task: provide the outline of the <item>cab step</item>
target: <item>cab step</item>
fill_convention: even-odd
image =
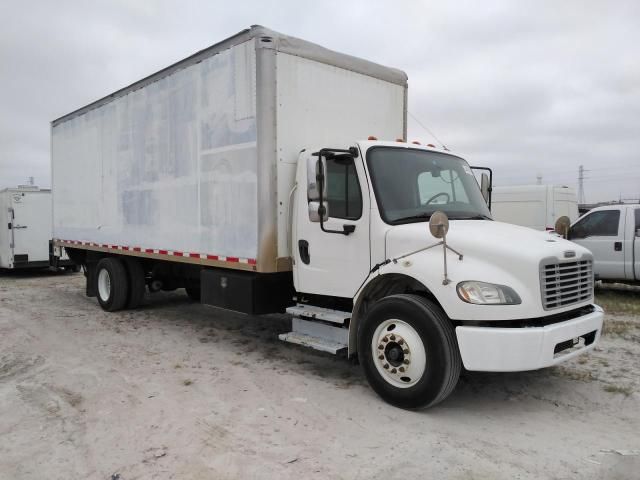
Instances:
[[[347,312],[309,305],[297,304],[296,306],[288,307],[285,311],[295,317],[310,320],[319,320],[344,325],[346,321],[350,319],[351,315],[351,312]]]
[[[335,326],[301,319],[293,317],[292,322],[292,331],[287,333],[280,334],[279,339],[283,341],[308,347],[336,355],[340,355],[347,352],[348,347],[349,331],[348,327]]]

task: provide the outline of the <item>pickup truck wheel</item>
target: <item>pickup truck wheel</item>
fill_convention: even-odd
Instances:
[[[123,259],[126,268],[129,284],[129,290],[127,298],[126,307],[129,309],[137,308],[140,304],[143,298],[146,288],[145,273],[140,261],[138,259],[127,257]]]
[[[127,273],[122,261],[113,257],[108,257],[100,260],[96,267],[96,288],[98,300],[101,307],[106,311],[112,312],[122,309],[125,305],[127,301],[128,289],[129,284]]]
[[[446,398],[456,386],[461,370],[461,360],[453,326],[442,310],[435,303],[416,295],[401,294],[387,297],[377,302],[369,312],[358,332],[358,346],[359,358],[371,386],[384,400],[393,405],[403,408],[416,408],[433,406]]]

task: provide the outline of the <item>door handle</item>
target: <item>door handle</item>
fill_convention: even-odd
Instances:
[[[298,244],[299,246],[299,251],[301,260],[304,264],[308,265],[310,262],[310,258],[309,245],[308,241],[304,240],[299,240]]]
[[[617,251],[622,251],[622,242],[615,242],[614,245],[614,250]]]
[[[23,229],[27,228],[27,226],[17,225],[13,225],[13,229]]]

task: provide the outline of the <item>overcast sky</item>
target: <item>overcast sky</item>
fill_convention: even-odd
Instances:
[[[588,170],[584,184],[587,202],[640,196],[640,1],[462,2],[430,1],[201,1],[134,1],[88,2],[4,0],[0,4],[0,188],[25,182],[32,175],[38,185],[49,186],[49,125],[50,121],[256,23],[339,51],[404,70],[409,76],[409,139],[435,143],[435,139],[420,126],[421,122],[453,151],[466,157],[470,163],[493,167],[496,185],[535,183],[538,173],[544,182],[576,186],[579,164]]]

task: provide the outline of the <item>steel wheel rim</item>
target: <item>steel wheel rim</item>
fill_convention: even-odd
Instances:
[[[111,291],[111,282],[109,272],[105,269],[101,269],[98,275],[98,292],[100,299],[104,302],[108,301]]]
[[[398,388],[410,388],[420,381],[426,370],[426,350],[421,338],[417,331],[408,323],[398,319],[388,319],[381,323],[376,329],[373,336],[371,345],[373,360],[377,370],[386,382]]]

